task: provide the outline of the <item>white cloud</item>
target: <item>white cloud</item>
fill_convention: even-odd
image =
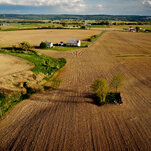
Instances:
[[[151,7],[151,0],[143,0],[142,3],[145,4],[150,5]]]
[[[86,9],[86,4],[81,0],[75,0],[71,2],[70,0],[66,0],[70,2],[60,4],[59,6],[61,10],[62,11],[66,12],[75,13],[84,12]]]
[[[71,12],[75,13],[84,12],[85,8],[86,10],[86,5],[84,1],[85,0],[0,0],[0,4],[16,5],[27,6],[50,6],[54,7],[59,10],[66,12]]]
[[[17,5],[32,6],[53,6],[57,5],[68,4],[72,5],[79,4],[81,5],[84,4],[83,0],[0,0],[0,4],[4,4]]]
[[[104,9],[102,4],[100,4],[97,6],[98,10],[103,10]]]
[[[60,10],[64,12],[70,12],[77,13],[84,12],[86,8],[86,4],[85,4],[84,0],[0,0],[0,4],[16,5],[27,6],[36,6],[34,7],[43,6],[50,6],[54,7],[58,10]]]

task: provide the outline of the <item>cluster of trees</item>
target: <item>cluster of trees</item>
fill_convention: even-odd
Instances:
[[[64,20],[68,19],[77,20],[111,20],[120,21],[118,20],[123,21],[151,21],[151,16],[140,16],[124,15],[126,16],[122,15],[31,15],[15,14],[0,14],[0,19],[18,19],[35,20]]]
[[[31,47],[30,43],[28,42],[21,42],[19,45],[21,49],[25,51],[29,51]]]
[[[17,45],[13,45],[12,48],[6,48],[10,50],[12,51],[10,52],[24,53],[28,53],[32,51],[31,48],[32,48],[29,42],[24,41],[22,42]]]
[[[100,103],[105,103],[106,101],[106,97],[110,89],[111,92],[111,90],[117,93],[121,88],[123,86],[123,82],[124,80],[122,75],[118,74],[119,75],[115,75],[111,81],[109,85],[107,82],[104,78],[100,78],[94,81],[92,85],[91,84],[91,88],[96,96],[99,98]]]
[[[151,25],[151,22],[113,22],[112,25]]]
[[[102,21],[97,23],[93,23],[90,25],[109,25],[110,24],[109,21]]]

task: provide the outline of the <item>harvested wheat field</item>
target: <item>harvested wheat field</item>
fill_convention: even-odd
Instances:
[[[33,64],[23,59],[16,57],[4,54],[0,54],[0,77],[1,77],[12,74],[28,70],[34,67]]]
[[[100,34],[101,31],[99,30],[58,30],[52,29],[54,30],[32,30],[14,31],[0,31],[0,46],[9,46],[16,45],[21,42],[23,41],[27,41],[33,45],[39,45],[41,41],[46,41],[46,40],[54,43],[58,43],[58,42],[62,41],[66,43],[68,40],[73,39],[78,39],[82,40],[86,38],[88,38],[94,35],[99,34]]]
[[[19,104],[6,115],[0,122],[0,150],[13,150],[18,151],[22,150],[29,151],[43,151],[47,150],[62,151],[94,151],[92,150],[103,151],[121,151],[134,150],[149,151],[151,148],[151,92],[151,57],[116,57],[117,55],[130,54],[151,54],[151,34],[115,32],[106,32],[103,36],[96,41],[93,45],[88,48],[67,52],[58,52],[47,50],[41,51],[45,54],[56,57],[65,57],[68,63],[62,71],[59,78],[62,80],[60,87],[51,91],[49,90],[39,94],[34,95],[28,100],[26,100]],[[88,95],[90,92],[90,86],[93,80],[100,77],[105,77],[108,81],[117,73],[123,74],[125,78],[125,85],[121,93],[123,104],[121,105],[111,105],[111,104],[100,106],[94,105]]]

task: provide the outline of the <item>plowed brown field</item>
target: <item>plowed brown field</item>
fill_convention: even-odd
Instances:
[[[60,86],[58,89],[51,91],[47,91],[40,94],[33,95],[30,100],[26,100],[19,104],[6,115],[0,122],[0,150],[11,150],[18,151],[22,150],[31,151],[44,151],[48,150],[61,151],[91,151],[95,150],[100,151],[121,151],[134,150],[149,151],[151,148],[151,58],[117,58],[116,55],[131,54],[151,54],[151,34],[128,33],[120,32],[107,32],[90,47],[85,49],[80,49],[76,51],[64,52],[58,52],[46,50],[42,52],[48,55],[58,57],[65,57],[68,63],[59,77],[62,81]],[[89,87],[94,79],[101,77],[105,77],[109,81],[113,75],[119,73],[123,74],[125,78],[125,85],[122,92],[123,105],[111,105],[97,106],[93,104],[91,99],[87,95],[90,91]]]

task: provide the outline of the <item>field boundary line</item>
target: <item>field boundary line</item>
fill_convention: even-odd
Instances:
[[[105,30],[99,34],[93,41],[88,44],[88,47],[94,44],[94,42],[100,38],[105,32],[108,32]]]

